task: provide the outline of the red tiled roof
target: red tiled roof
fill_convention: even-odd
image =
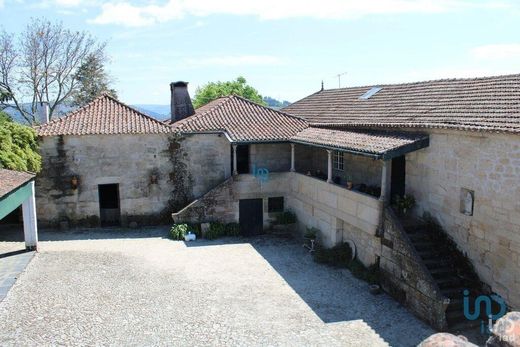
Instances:
[[[287,140],[298,132],[307,127],[306,122],[302,119],[255,103],[238,96],[233,95],[217,99],[197,109],[194,115],[176,122],[172,124],[172,128],[176,131],[183,133],[212,132],[226,132],[233,142],[258,141],[283,141]]]
[[[328,126],[342,125],[355,127],[444,128],[466,130],[520,133],[520,74],[512,75],[466,79],[454,79],[387,85],[379,85],[382,89],[367,100],[360,99],[361,95],[370,90],[371,86],[324,90],[311,95],[283,109],[283,111],[299,116],[307,120],[311,125]]]
[[[372,155],[376,157],[381,157],[390,152],[395,151],[401,148],[408,147],[414,150],[428,146],[428,135],[400,132],[377,131],[369,130],[351,130],[333,129],[309,127],[303,130],[291,138],[291,142],[315,145],[345,150],[362,154],[363,153]]]
[[[0,198],[4,196],[27,182],[33,179],[35,175],[27,172],[23,172],[4,169],[0,169]]]
[[[146,134],[150,133],[154,134],[171,132],[170,128],[163,123],[132,108],[106,94],[104,94],[86,105],[72,112],[64,117],[53,120],[35,128],[39,136],[76,135],[115,134]]]

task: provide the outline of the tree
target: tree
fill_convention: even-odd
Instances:
[[[258,91],[246,83],[246,79],[240,75],[236,80],[224,82],[210,82],[201,87],[197,88],[193,101],[194,107],[196,108],[200,107],[217,98],[230,95],[237,95],[262,105],[266,105]]]
[[[39,153],[37,139],[35,131],[30,127],[13,122],[8,115],[0,111],[0,168],[5,168],[13,170],[37,172],[41,171],[41,157]]]
[[[75,106],[83,106],[102,94],[107,93],[116,98],[117,98],[117,94],[115,90],[110,87],[110,79],[104,68],[105,57],[93,54],[90,54],[80,66],[76,75],[79,85],[73,96],[72,104]]]
[[[64,28],[61,23],[52,23],[43,19],[32,19],[23,33],[18,36],[16,41],[14,35],[8,33],[4,30],[0,32],[0,88],[10,96],[12,105],[3,99],[0,103],[3,107],[14,107],[30,125],[35,122],[38,103],[47,102],[50,107],[49,115],[51,119],[58,107],[70,100],[80,84],[75,74],[89,55],[103,56],[105,44],[99,43],[87,32],[72,31]]]

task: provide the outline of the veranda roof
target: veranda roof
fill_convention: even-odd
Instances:
[[[427,134],[400,132],[361,130],[350,130],[323,128],[310,127],[303,130],[289,140],[294,143],[323,147],[329,149],[347,152],[358,155],[368,156],[377,159],[390,159],[429,146],[429,138]]]

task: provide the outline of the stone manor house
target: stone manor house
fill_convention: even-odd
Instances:
[[[462,291],[466,285],[464,274],[447,261],[444,247],[421,237],[420,225],[407,225],[389,206],[392,197],[406,194],[415,196],[416,206],[412,212],[419,217],[426,212],[437,221],[471,263],[487,291],[499,294],[513,310],[520,308],[520,101],[520,75],[443,80],[412,83],[321,90],[279,111],[256,104],[237,96],[222,97],[194,111],[185,82],[171,83],[171,119],[162,123],[106,95],[62,118],[44,122],[37,129],[41,142],[43,170],[36,180],[36,199],[39,221],[43,225],[140,225],[179,222],[239,222],[245,235],[260,233],[269,226],[276,211],[289,210],[296,214],[300,231],[313,226],[320,230],[321,243],[330,246],[347,241],[355,246],[357,256],[365,265],[378,264],[384,278],[383,287],[434,326],[443,329],[461,320]],[[268,179],[259,179],[254,174],[260,168],[269,170]]]

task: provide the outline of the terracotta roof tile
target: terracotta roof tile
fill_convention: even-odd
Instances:
[[[466,79],[453,79],[389,85],[379,85],[382,89],[366,101],[358,98],[373,87],[369,86],[324,90],[311,95],[283,109],[283,111],[305,118],[311,125],[329,126],[344,125],[359,127],[388,127],[411,128],[415,127],[432,128],[447,128],[464,130],[520,133],[520,74],[512,75]]]
[[[197,109],[194,115],[179,121],[172,124],[172,128],[176,131],[184,133],[210,132],[225,131],[233,142],[258,141],[283,141],[287,140],[298,132],[307,127],[306,122],[302,119],[255,103],[238,96],[233,95],[217,99]]]
[[[333,129],[309,127],[303,130],[291,138],[292,142],[325,146],[326,147],[346,150],[354,152],[359,152],[376,155],[382,155],[386,153],[419,142],[417,141],[426,140],[421,147],[427,144],[428,135],[423,134],[398,132],[363,130],[351,130]],[[418,147],[413,148],[418,150]]]
[[[132,108],[106,94],[104,94],[86,105],[61,118],[56,119],[35,128],[39,136],[74,135],[117,134],[141,134],[152,133],[154,134],[171,132],[171,129],[163,123]]]
[[[23,172],[4,169],[0,169],[0,198],[4,196],[27,182],[33,179],[35,175],[27,172]]]

